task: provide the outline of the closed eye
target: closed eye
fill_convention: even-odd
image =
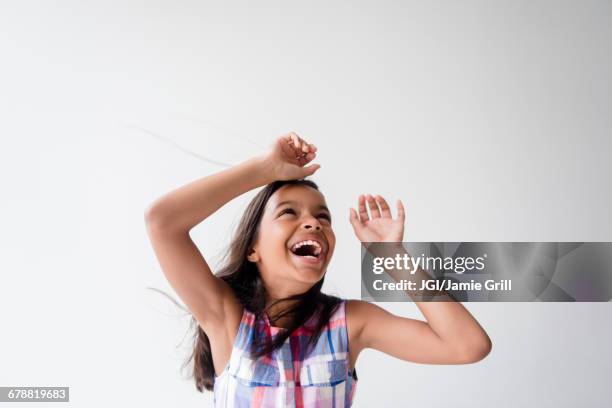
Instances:
[[[280,216],[286,213],[290,213],[295,214],[295,211],[292,209],[290,208],[288,208],[283,210],[279,213],[279,217]]]
[[[290,213],[295,215],[297,213],[291,208],[286,208],[279,213],[279,216],[281,216],[287,213]],[[325,213],[322,213],[318,215],[318,217],[322,217],[328,221],[331,222],[331,216]]]
[[[331,218],[328,214],[324,213],[323,213],[318,216],[321,217],[322,217],[326,219],[326,220],[331,222]]]

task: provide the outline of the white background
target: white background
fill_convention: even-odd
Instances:
[[[348,222],[348,209],[362,192],[378,193],[407,205],[406,241],[610,241],[610,129],[612,113],[612,4],[606,1],[284,2],[125,1],[5,1],[0,4],[0,226],[0,385],[71,386],[71,407],[133,406],[211,406],[212,395],[201,395],[178,368],[190,350],[189,337],[181,344],[189,320],[165,298],[146,287],[170,291],[147,240],[143,219],[144,210],[155,198],[187,182],[223,169],[188,153],[226,163],[236,163],[264,150],[275,137],[292,129],[318,146],[321,169],[315,176],[333,212],[338,245],[327,275],[325,290],[349,298],[359,298],[359,246]],[[359,380],[354,406],[504,407],[608,406],[611,357],[610,303],[466,303],[493,340],[493,352],[474,366],[434,366],[403,362],[372,350],[364,351],[357,364]],[[227,243],[249,194],[234,200],[196,228],[196,243],[213,264]],[[414,304],[381,304],[389,310],[407,317],[423,318]]]

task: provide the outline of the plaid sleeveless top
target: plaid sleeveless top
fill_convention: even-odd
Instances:
[[[348,336],[345,310],[346,300],[342,300],[321,333],[317,342],[306,356],[306,345],[310,335],[308,328],[313,328],[316,315],[290,335],[280,349],[273,351],[270,356],[264,356],[252,360],[249,351],[254,336],[273,336],[285,328],[271,326],[268,316],[264,313],[264,321],[255,325],[255,315],[244,308],[242,318],[234,344],[229,363],[221,374],[215,377],[214,388],[214,406],[218,408],[266,408],[270,407],[297,408],[335,408],[350,407],[354,396],[357,382],[356,370],[349,370]]]

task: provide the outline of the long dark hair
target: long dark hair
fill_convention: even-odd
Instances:
[[[267,185],[256,194],[247,207],[239,223],[223,260],[223,266],[215,275],[223,280],[229,285],[244,308],[255,314],[255,324],[261,323],[268,308],[280,302],[290,300],[294,305],[274,316],[274,320],[287,315],[292,316],[288,330],[281,331],[272,339],[255,336],[250,352],[254,359],[268,354],[281,347],[294,330],[308,322],[313,318],[315,322],[307,345],[307,349],[315,344],[323,329],[328,323],[330,318],[342,299],[320,292],[324,282],[324,276],[306,292],[275,301],[266,308],[265,301],[267,295],[257,265],[246,259],[255,241],[266,204],[274,192],[284,185],[301,185],[320,190],[312,180],[300,179],[298,180],[276,181]],[[215,375],[209,339],[192,315],[190,325],[194,332],[193,336],[194,344],[193,352],[184,363],[183,368],[193,361],[193,377],[198,391],[213,390]]]

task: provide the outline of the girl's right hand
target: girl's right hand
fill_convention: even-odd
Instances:
[[[274,180],[283,180],[302,179],[315,173],[321,167],[317,163],[304,167],[316,157],[317,148],[312,144],[307,143],[295,133],[292,132],[276,139],[269,153],[264,156],[264,160]]]

